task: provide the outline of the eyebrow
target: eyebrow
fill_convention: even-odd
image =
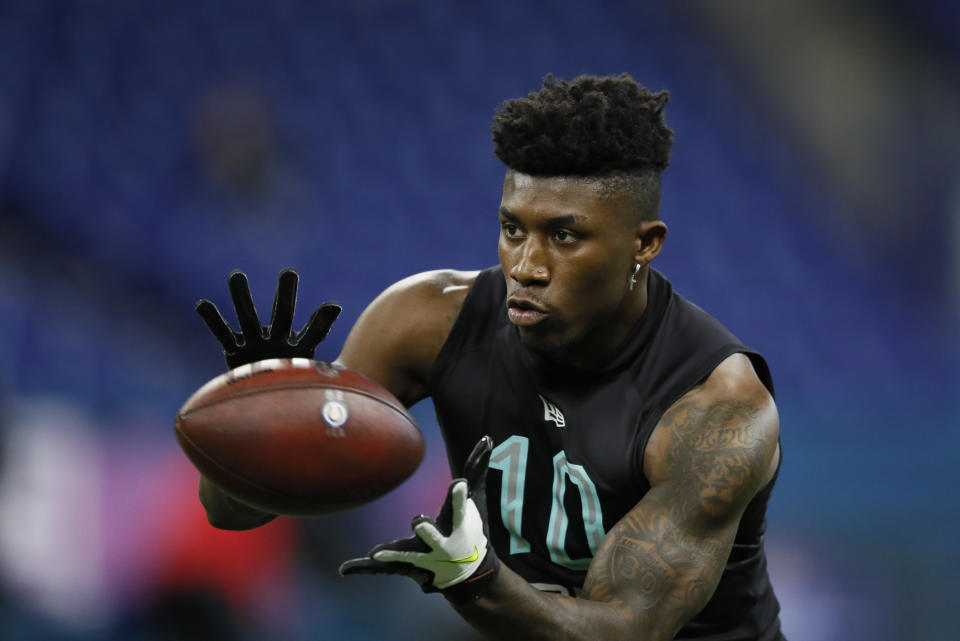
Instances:
[[[550,226],[561,226],[569,224],[586,222],[588,219],[586,216],[574,214],[564,214],[549,218],[545,221],[545,225]],[[519,222],[519,217],[506,208],[501,206],[498,211],[502,217],[513,222]]]

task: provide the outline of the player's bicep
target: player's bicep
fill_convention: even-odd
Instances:
[[[381,293],[363,312],[350,331],[336,363],[360,372],[378,382],[407,404],[418,401],[415,382],[409,374],[408,358],[404,351],[408,338],[405,294],[394,286]]]
[[[408,406],[424,398],[428,392],[426,384],[429,372],[458,314],[468,287],[463,273],[446,271],[439,271],[416,275],[398,282],[379,295],[364,311],[349,333],[337,362],[362,373],[381,384]]]

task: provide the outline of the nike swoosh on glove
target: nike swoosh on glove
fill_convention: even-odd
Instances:
[[[341,575],[356,574],[403,574],[415,579],[425,592],[441,591],[448,599],[458,602],[476,600],[497,575],[499,568],[499,561],[489,543],[489,534],[486,522],[485,479],[493,446],[490,437],[484,436],[475,447],[465,466],[465,477],[454,480],[449,487],[445,501],[436,520],[422,515],[413,519],[411,526],[416,536],[380,544],[371,549],[367,556],[345,562],[340,568]]]

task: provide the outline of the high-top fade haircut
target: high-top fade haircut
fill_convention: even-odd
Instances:
[[[526,96],[506,101],[495,114],[492,129],[496,155],[509,169],[532,176],[565,176],[597,179],[600,189],[606,194],[633,197],[642,219],[653,220],[659,215],[660,174],[668,166],[674,133],[664,122],[663,111],[669,99],[668,91],[653,93],[625,73],[618,76],[601,76],[582,75],[569,82],[546,75],[541,89]]]

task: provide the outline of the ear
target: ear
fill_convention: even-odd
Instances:
[[[651,221],[645,221],[640,224],[636,230],[635,251],[635,262],[641,265],[645,266],[652,262],[660,252],[665,242],[668,230],[666,224],[658,219]]]

